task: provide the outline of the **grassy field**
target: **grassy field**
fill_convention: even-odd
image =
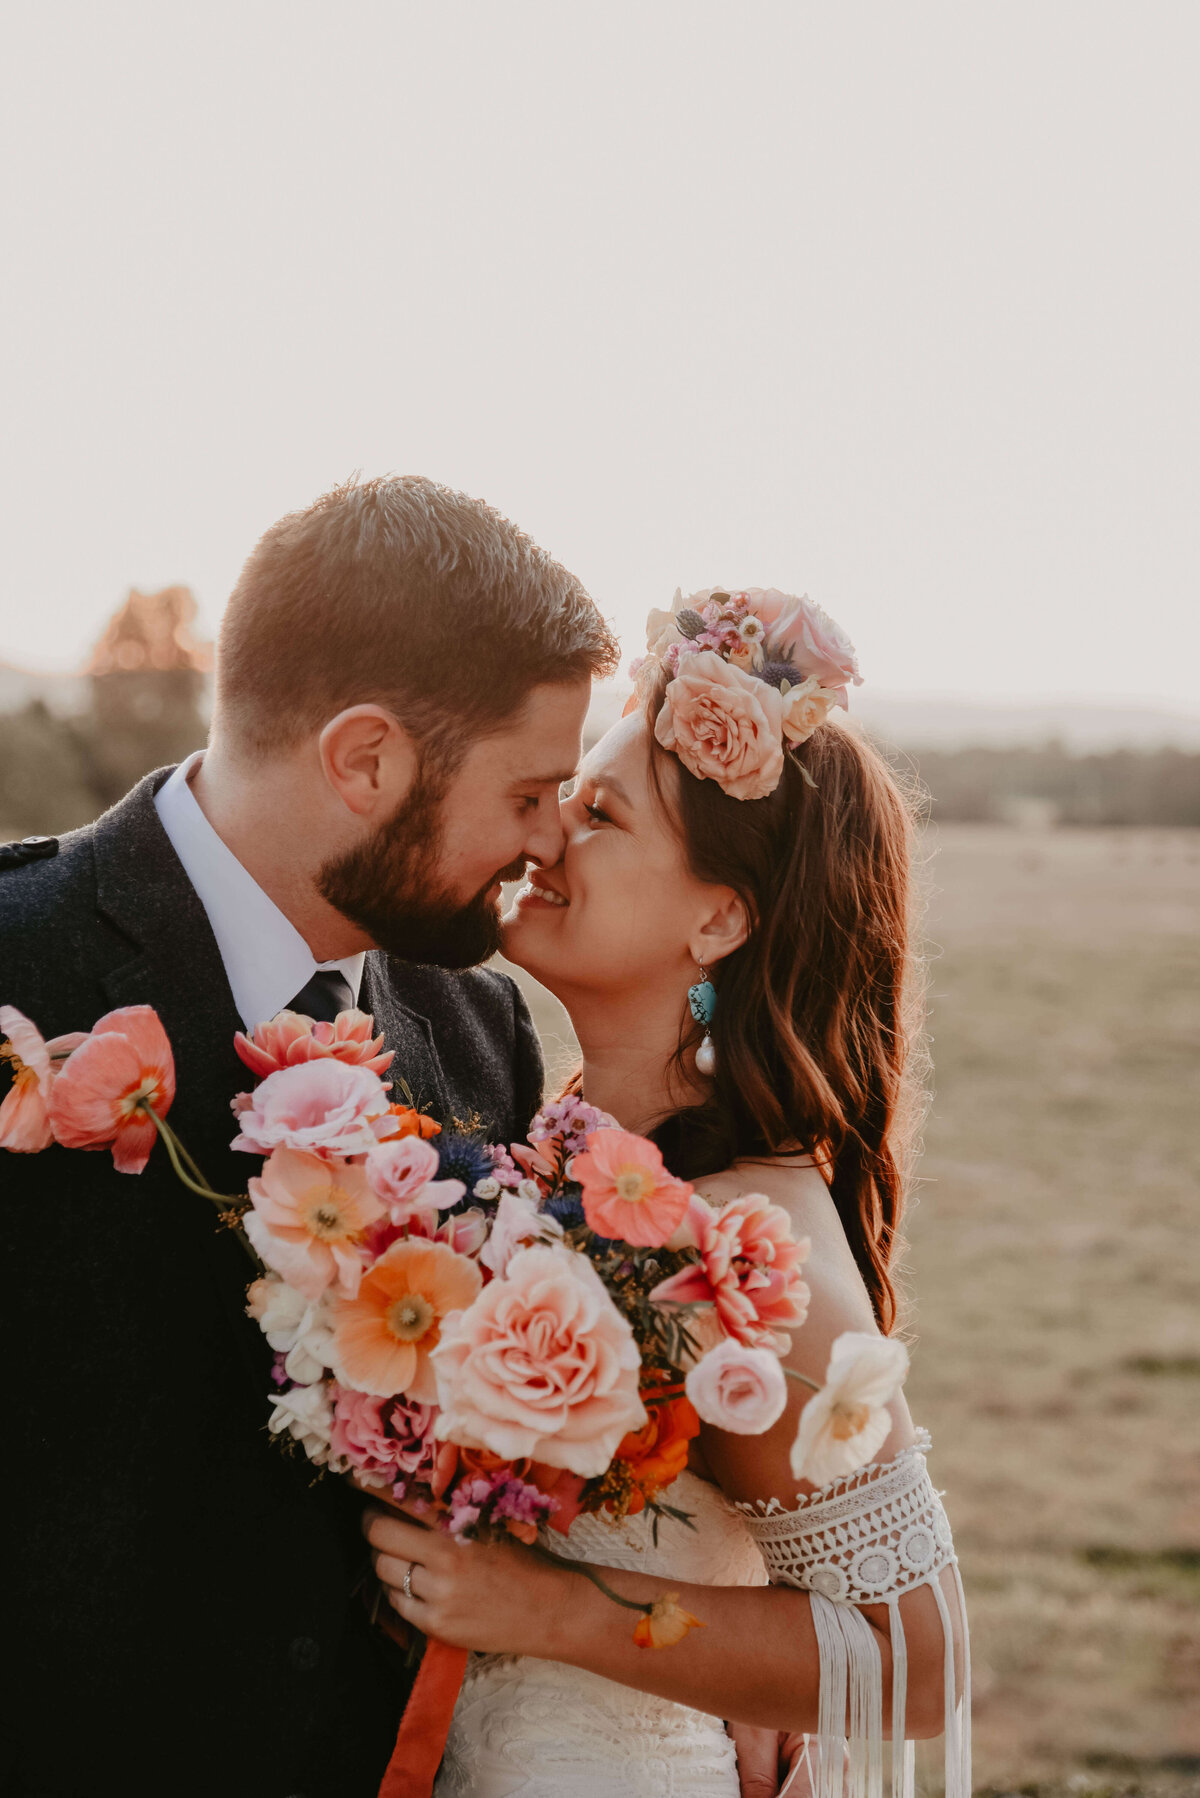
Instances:
[[[907,1273],[916,1356],[908,1390],[915,1414],[934,1434],[933,1474],[947,1495],[971,1607],[975,1658],[976,1788],[1001,1792],[1200,1792],[1200,1218],[1200,832],[1030,831],[963,825],[931,834],[927,846],[930,1024],[936,1079],[919,1191],[909,1216]],[[540,990],[533,994],[550,1061],[562,1068],[572,1049],[563,1012]],[[930,1786],[936,1786],[936,1754],[921,1750]]]

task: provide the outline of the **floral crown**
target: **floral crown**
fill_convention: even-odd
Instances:
[[[699,779],[712,779],[734,799],[758,799],[773,792],[782,776],[784,751],[804,743],[837,704],[847,709],[847,683],[861,684],[855,649],[837,624],[814,602],[772,589],[728,590],[714,587],[685,597],[677,590],[670,611],[652,610],[647,619],[647,655],[633,662],[630,671],[640,688],[650,671],[663,667],[671,677],[654,727],[657,741]]]

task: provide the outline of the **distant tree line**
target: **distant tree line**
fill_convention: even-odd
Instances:
[[[892,760],[910,778],[914,775],[928,792],[931,817],[938,822],[1015,822],[1040,807],[1046,822],[1098,826],[1200,826],[1200,753],[1171,748],[1080,754],[1070,752],[1060,741],[1036,747],[971,747],[954,750],[889,751]]]

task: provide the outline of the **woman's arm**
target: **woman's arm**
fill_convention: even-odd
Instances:
[[[452,1645],[565,1661],[626,1685],[718,1715],[776,1729],[815,1732],[819,1723],[820,1657],[810,1594],[787,1587],[708,1587],[622,1570],[604,1570],[604,1580],[622,1595],[640,1601],[677,1591],[682,1605],[705,1624],[668,1649],[640,1648],[633,1641],[633,1614],[610,1601],[581,1575],[549,1564],[515,1542],[462,1545],[377,1509],[366,1523],[379,1573],[404,1618]],[[818,1174],[798,1183],[796,1170],[772,1170],[773,1201],[787,1203],[798,1233],[814,1238],[808,1273],[814,1294],[808,1322],[796,1333],[786,1365],[820,1382],[833,1339],[846,1329],[874,1329],[866,1294]],[[798,1488],[789,1466],[790,1449],[809,1388],[789,1381],[791,1400],[782,1420],[762,1437],[735,1436],[705,1428],[700,1439],[707,1471],[734,1500],[778,1499],[785,1508],[795,1506]],[[943,1723],[944,1681],[943,1629],[937,1601],[929,1588],[918,1588],[899,1601],[906,1646],[907,1734],[939,1734]],[[882,1675],[884,1724],[891,1715],[892,1662],[888,1606],[859,1607],[876,1638]],[[893,1408],[893,1430],[878,1458],[887,1460],[914,1441],[907,1407],[900,1398]],[[403,1576],[411,1563],[413,1597],[402,1594]]]

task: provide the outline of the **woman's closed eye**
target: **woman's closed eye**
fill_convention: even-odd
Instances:
[[[599,806],[593,802],[584,804],[584,808],[590,819],[597,823],[611,823],[612,821],[608,814]]]

